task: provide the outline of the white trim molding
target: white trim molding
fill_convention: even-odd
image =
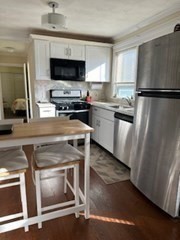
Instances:
[[[160,14],[156,15],[152,18],[141,23],[137,26],[131,29],[132,31],[134,28],[134,32],[127,31],[127,32],[126,36],[121,34],[121,38],[120,39],[120,35],[114,39],[115,43],[113,49],[115,52],[124,50],[125,49],[141,45],[143,43],[149,41],[153,39],[170,33],[174,31],[174,26],[178,23],[180,23],[180,4],[176,4],[176,9],[174,8],[170,9],[170,10]],[[149,25],[147,24],[149,21]],[[171,12],[174,11],[174,13]],[[169,15],[166,14],[169,13]]]
[[[91,45],[107,47],[111,47],[114,45],[110,43],[97,42],[93,41],[91,41],[81,40],[65,38],[51,36],[39,35],[34,34],[30,34],[30,38],[33,39],[46,40],[50,42],[61,42],[61,43],[63,42],[69,44],[67,43],[71,44],[86,45]]]

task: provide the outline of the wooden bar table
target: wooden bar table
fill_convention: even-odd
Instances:
[[[92,128],[78,120],[68,120],[64,121],[56,119],[58,120],[28,123],[13,125],[13,133],[8,135],[0,135],[0,148],[25,145],[38,144],[50,142],[63,141],[81,139],[85,139],[85,148],[84,157],[85,161],[84,168],[84,194],[80,189],[80,195],[82,203],[78,208],[79,211],[85,211],[85,218],[88,219],[90,214],[89,209],[89,197],[90,175],[90,133],[93,132],[93,128]],[[39,220],[44,221],[66,215],[62,210],[57,210],[56,212],[43,214],[43,220],[41,216],[36,216],[32,217],[27,220],[18,220],[11,223],[4,224],[3,226],[0,226],[0,232],[5,232],[11,230],[17,229],[22,227],[35,224],[39,222]],[[68,214],[74,213],[74,208],[76,207],[71,207]]]

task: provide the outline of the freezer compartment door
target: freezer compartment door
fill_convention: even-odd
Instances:
[[[141,89],[180,89],[180,31],[178,32],[172,33],[145,43],[139,47],[138,68],[136,89]]]
[[[139,96],[136,100],[135,124],[131,156],[131,180],[133,184],[153,202],[172,216],[175,217],[179,215],[179,196],[178,192],[180,168],[180,99],[171,99]]]

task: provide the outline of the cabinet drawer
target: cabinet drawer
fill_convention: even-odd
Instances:
[[[92,113],[93,115],[97,115],[100,116],[100,111],[101,109],[97,107],[94,107],[93,105],[92,109]]]
[[[55,108],[40,108],[40,115],[39,113],[40,117],[44,118],[42,117],[55,117]]]
[[[101,117],[111,121],[114,121],[114,111],[107,110],[103,109],[100,109],[100,115]]]
[[[113,121],[114,121],[114,111],[112,111],[104,109],[98,107],[94,107],[93,105],[92,114],[95,115],[96,115],[108,120]]]

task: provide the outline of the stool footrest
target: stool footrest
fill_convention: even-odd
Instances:
[[[2,222],[10,220],[21,217],[23,217],[23,213],[21,212],[22,213],[13,214],[5,216],[0,218],[0,222]]]
[[[72,201],[68,201],[63,203],[55,204],[50,206],[44,207],[42,209],[43,213],[45,211],[47,211],[60,208],[71,205],[75,204],[75,200],[70,200]]]
[[[13,183],[2,184],[1,183],[0,188],[10,187],[20,185],[20,182],[15,182]]]

